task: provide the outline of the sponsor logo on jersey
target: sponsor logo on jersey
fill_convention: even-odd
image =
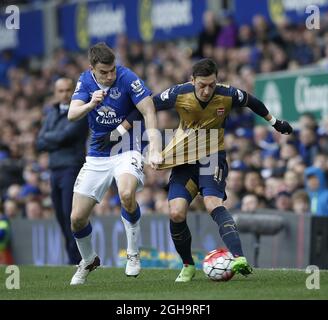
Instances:
[[[98,114],[103,117],[107,118],[111,118],[116,117],[116,113],[114,109],[109,106],[101,106],[97,111]]]
[[[98,115],[96,118],[97,123],[105,125],[119,124],[120,123],[123,121],[122,117],[117,117],[115,110],[109,106],[102,106],[97,110]]]

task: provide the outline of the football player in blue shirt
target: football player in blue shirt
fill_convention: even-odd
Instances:
[[[78,81],[71,102],[68,114],[68,120],[75,121],[87,115],[91,136],[91,141],[85,163],[78,176],[75,183],[71,218],[72,228],[82,259],[71,281],[71,286],[85,283],[88,274],[100,265],[100,260],[92,246],[91,239],[92,229],[89,219],[92,210],[96,203],[99,203],[115,178],[122,207],[121,213],[127,236],[127,262],[125,272],[127,276],[138,276],[140,269],[140,260],[138,246],[140,231],[140,209],[136,201],[135,194],[143,185],[143,169],[142,144],[134,134],[123,135],[128,138],[124,140],[120,149],[109,147],[101,148],[100,142],[108,133],[119,132],[122,136],[126,131],[121,124],[132,110],[136,108],[140,111],[144,118],[149,141],[149,163],[153,169],[160,163],[161,159],[159,142],[156,135],[157,120],[150,90],[145,86],[143,81],[129,69],[115,63],[115,53],[104,43],[98,43],[89,49],[90,70],[83,72]]]

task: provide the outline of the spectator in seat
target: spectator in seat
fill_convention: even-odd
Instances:
[[[308,194],[310,198],[311,206],[311,211],[312,215],[323,216],[328,216],[328,190],[326,184],[324,173],[321,169],[314,167],[308,167],[305,171],[305,187]]]

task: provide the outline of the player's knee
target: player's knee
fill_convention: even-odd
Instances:
[[[132,192],[128,190],[124,190],[119,193],[121,202],[123,207],[129,212],[135,211],[134,210],[136,206],[135,199],[135,194]]]
[[[217,206],[212,203],[207,203],[207,204],[204,202],[205,207],[208,213],[211,213]]]
[[[183,209],[177,206],[170,206],[169,215],[171,220],[176,223],[183,222],[186,218],[186,217],[185,213]]]
[[[80,216],[74,213],[74,210],[71,215],[71,228],[73,232],[76,232],[81,230],[86,226],[87,222],[88,219],[83,218]]]
[[[208,197],[204,197],[204,204],[206,209],[208,213],[211,213],[216,207],[223,206],[223,200],[217,197],[213,196],[206,196]]]

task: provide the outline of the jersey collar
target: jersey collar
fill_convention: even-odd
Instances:
[[[99,84],[101,83],[98,83],[92,71],[90,71],[92,77],[95,82],[100,89],[105,91],[107,94],[107,91],[111,88],[106,86]]]
[[[196,94],[195,89],[194,90],[194,94],[199,103],[203,110],[204,109],[205,109],[209,103],[210,103],[213,98],[215,94],[215,90],[213,93],[213,94],[210,99],[206,102],[202,101],[198,98]]]

